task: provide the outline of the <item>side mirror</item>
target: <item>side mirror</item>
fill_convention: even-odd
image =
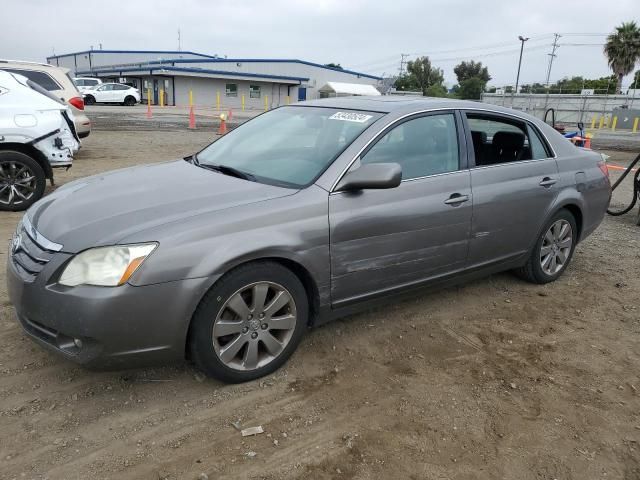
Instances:
[[[362,165],[357,169],[348,173],[344,176],[336,187],[335,191],[351,191],[367,189],[385,189],[394,188],[400,185],[402,178],[402,170],[400,165],[396,163],[373,163]]]

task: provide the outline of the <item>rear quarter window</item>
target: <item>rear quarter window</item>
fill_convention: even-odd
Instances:
[[[21,75],[27,78],[35,83],[39,85],[43,88],[48,91],[61,90],[62,88],[51,76],[44,72],[38,71],[7,68],[2,69],[10,72]]]

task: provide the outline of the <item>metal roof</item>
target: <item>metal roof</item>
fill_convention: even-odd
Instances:
[[[136,67],[118,68],[98,68],[90,70],[78,71],[75,74],[79,76],[85,75],[96,76],[111,76],[115,74],[122,76],[125,74],[137,73],[147,75],[152,75],[165,74],[169,72],[176,74],[200,74],[204,76],[233,78],[242,79],[260,79],[273,82],[299,84],[309,80],[309,78],[254,73],[250,73],[193,68],[177,67],[166,65],[162,65],[157,68],[147,68],[140,66]]]
[[[376,76],[351,70],[332,67],[308,61],[298,59],[256,58],[225,58],[189,51],[153,50],[87,50],[77,52],[47,57],[47,62],[59,58],[77,55],[110,53],[113,54],[160,54],[183,55],[190,55],[202,57],[198,59],[181,58],[150,61],[149,63],[175,62],[180,63],[211,62],[230,63],[296,63],[366,78],[380,80],[383,78]]]

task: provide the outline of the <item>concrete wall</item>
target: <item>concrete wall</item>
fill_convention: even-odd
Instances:
[[[589,96],[557,94],[550,95],[540,94],[518,94],[513,96],[509,94],[504,95],[484,93],[481,100],[486,103],[508,107],[523,111],[542,119],[546,110],[554,107],[556,115],[556,123],[575,124],[582,121],[588,127],[595,117],[597,125],[601,117],[606,117],[609,125],[614,108],[625,106],[629,108],[640,107],[640,98],[626,95],[593,95]]]

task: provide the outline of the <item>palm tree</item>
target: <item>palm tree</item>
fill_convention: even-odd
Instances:
[[[623,77],[632,72],[636,62],[640,59],[640,29],[634,20],[630,22],[623,22],[620,26],[616,27],[615,32],[610,34],[604,47],[604,52],[608,59],[608,63],[617,77],[617,85],[616,92],[621,93]]]

